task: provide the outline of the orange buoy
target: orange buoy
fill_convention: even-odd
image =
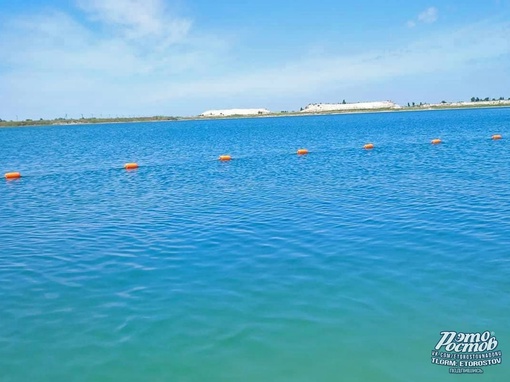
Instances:
[[[124,167],[126,170],[130,170],[137,169],[139,167],[138,164],[133,162],[134,163],[126,163],[124,166]]]
[[[435,145],[438,144],[442,143],[441,139],[435,138],[437,139],[434,139],[430,142]]]
[[[309,153],[310,152],[306,149],[298,149],[297,152],[298,155],[305,155]]]
[[[370,143],[366,144],[363,147],[364,149],[369,150],[374,148],[374,144]]]
[[[232,159],[230,155],[221,155],[220,157],[219,155],[219,160],[222,161],[230,161]]]
[[[5,178],[9,180],[22,178],[20,172],[10,172],[5,174]]]
[[[502,135],[498,134],[496,134],[492,136],[493,141],[494,140],[497,140],[502,139]]]

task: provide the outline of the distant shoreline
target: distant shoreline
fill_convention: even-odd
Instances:
[[[334,110],[329,111],[309,112],[296,111],[288,112],[278,112],[259,115],[205,116],[181,117],[164,117],[160,116],[154,117],[125,118],[77,119],[69,119],[21,121],[4,121],[0,122],[0,128],[33,127],[58,126],[70,126],[83,125],[106,124],[140,123],[147,122],[167,122],[190,121],[259,118],[282,117],[313,116],[328,115],[384,113],[415,112],[421,112],[441,110],[458,110],[481,109],[510,108],[510,105],[469,105],[463,106],[446,104],[444,105],[427,105],[406,107],[406,106],[396,109],[391,108],[385,109]]]

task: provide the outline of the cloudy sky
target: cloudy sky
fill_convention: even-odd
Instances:
[[[510,97],[510,0],[447,0],[437,1],[365,0],[349,1],[269,0],[247,1],[219,0],[0,0],[0,119],[11,119],[98,116],[171,115],[196,115],[207,109],[223,108],[264,107],[275,111],[294,110],[313,102],[392,100],[400,103],[468,100],[471,96]]]

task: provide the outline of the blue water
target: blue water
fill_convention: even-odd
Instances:
[[[510,217],[510,108],[377,114],[0,129],[0,172],[21,171],[23,178],[16,181],[0,181],[0,381],[177,381],[187,382],[204,381],[303,381],[510,381]],[[503,364],[484,368],[482,376],[449,375],[448,367],[431,364],[431,352],[444,330],[471,332],[493,331],[503,355]],[[127,172],[121,167],[132,160],[141,164],[139,170]],[[216,161],[219,154],[231,154],[234,159],[226,164]],[[299,158],[294,151],[304,146],[311,154]],[[361,147],[371,141],[377,147],[369,152]],[[500,142],[489,139],[495,132],[504,135]],[[430,145],[431,138],[442,138],[442,145]]]

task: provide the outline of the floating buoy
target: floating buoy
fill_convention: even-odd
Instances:
[[[492,136],[493,141],[494,140],[497,140],[502,139],[502,135],[498,134],[496,134]]]
[[[297,152],[298,155],[305,155],[309,153],[310,152],[306,149],[298,149]]]
[[[21,176],[20,172],[10,172],[5,174],[5,178],[9,180],[13,179],[17,179],[21,178]]]
[[[126,170],[130,170],[137,169],[139,167],[137,163],[126,163],[124,166],[124,167]]]
[[[430,142],[435,145],[438,144],[442,143],[441,139],[434,139]]]
[[[374,144],[370,143],[366,144],[363,147],[364,149],[369,150],[374,148]]]
[[[222,161],[230,161],[232,159],[230,155],[221,155],[220,157],[219,155],[219,160]]]

